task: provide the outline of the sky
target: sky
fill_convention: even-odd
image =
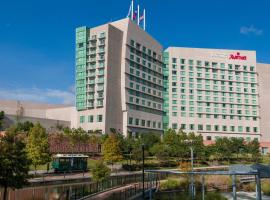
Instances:
[[[130,6],[130,0],[41,0],[0,0],[0,99],[10,99],[62,104],[74,104],[75,62],[75,28],[81,26],[93,27],[99,25],[126,17]],[[135,5],[140,4],[140,8],[146,8],[146,30],[166,48],[170,46],[235,49],[250,50],[256,50],[258,62],[270,63],[270,0],[264,0],[139,0],[135,0]]]

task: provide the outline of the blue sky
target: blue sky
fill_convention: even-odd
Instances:
[[[75,28],[84,25],[91,27],[126,17],[131,0],[48,0],[44,1],[28,0],[0,0],[0,67],[1,71],[0,86],[0,99],[15,99],[36,101],[52,103],[59,103],[74,104],[74,54]],[[139,3],[141,7],[147,8],[147,31],[157,39],[164,47],[175,46],[256,50],[257,52],[257,61],[270,63],[270,0],[157,0],[135,0],[135,4]]]

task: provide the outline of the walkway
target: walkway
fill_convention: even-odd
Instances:
[[[120,192],[125,189],[127,189],[133,186],[134,185],[136,184],[131,184],[129,185],[128,185],[121,187],[106,191],[107,192],[103,192],[97,195],[95,195],[91,197],[85,198],[85,200],[89,200],[100,199],[105,199],[109,197],[114,193],[116,193]]]
[[[256,200],[256,193],[254,192],[237,192],[237,200]],[[233,198],[232,193],[224,193],[223,195],[229,200],[233,200]],[[268,196],[262,195],[262,200],[270,200],[270,196]]]

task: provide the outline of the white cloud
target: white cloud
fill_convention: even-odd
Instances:
[[[10,99],[26,101],[30,101],[41,102],[63,104],[74,105],[75,100],[75,96],[74,92],[55,89],[41,89],[34,87],[32,88],[24,88],[6,89],[0,88],[0,99]]]
[[[259,29],[255,27],[252,25],[248,26],[250,27],[244,26],[243,25],[240,29],[240,33],[246,35],[252,34],[257,35],[258,35],[258,36],[263,34],[263,30],[261,29]]]

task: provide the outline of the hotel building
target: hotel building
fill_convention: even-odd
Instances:
[[[102,133],[108,133],[113,130],[119,131],[125,134],[135,134],[141,132],[163,132],[162,122],[163,110],[163,66],[162,57],[163,49],[161,45],[147,33],[136,24],[128,18],[93,28],[81,27],[76,29],[76,106],[78,113],[78,125],[88,131],[98,131]]]
[[[255,51],[170,47],[163,51],[163,47],[153,38],[133,21],[127,18],[118,21],[105,24],[94,28],[80,27],[76,29],[76,93],[77,127],[81,127],[90,132],[95,131],[103,133],[108,133],[113,130],[121,131],[124,135],[148,132],[157,132],[161,133],[168,128],[181,129],[187,132],[195,132],[203,135],[204,140],[213,141],[219,137],[241,137],[248,141],[256,138],[261,142],[270,141],[270,131],[268,104],[270,97],[270,89],[268,89],[270,74],[270,66],[266,64],[257,64]],[[264,145],[270,147],[270,142]]]
[[[164,96],[164,109],[165,113],[164,122],[164,128],[182,129],[188,132],[194,132],[202,134],[205,140],[214,140],[219,137],[229,136],[230,137],[241,137],[249,141],[255,138],[261,140],[258,86],[258,76],[256,62],[256,52],[252,51],[192,48],[170,47],[164,51],[164,61],[165,65],[164,74],[164,85],[165,89]]]

